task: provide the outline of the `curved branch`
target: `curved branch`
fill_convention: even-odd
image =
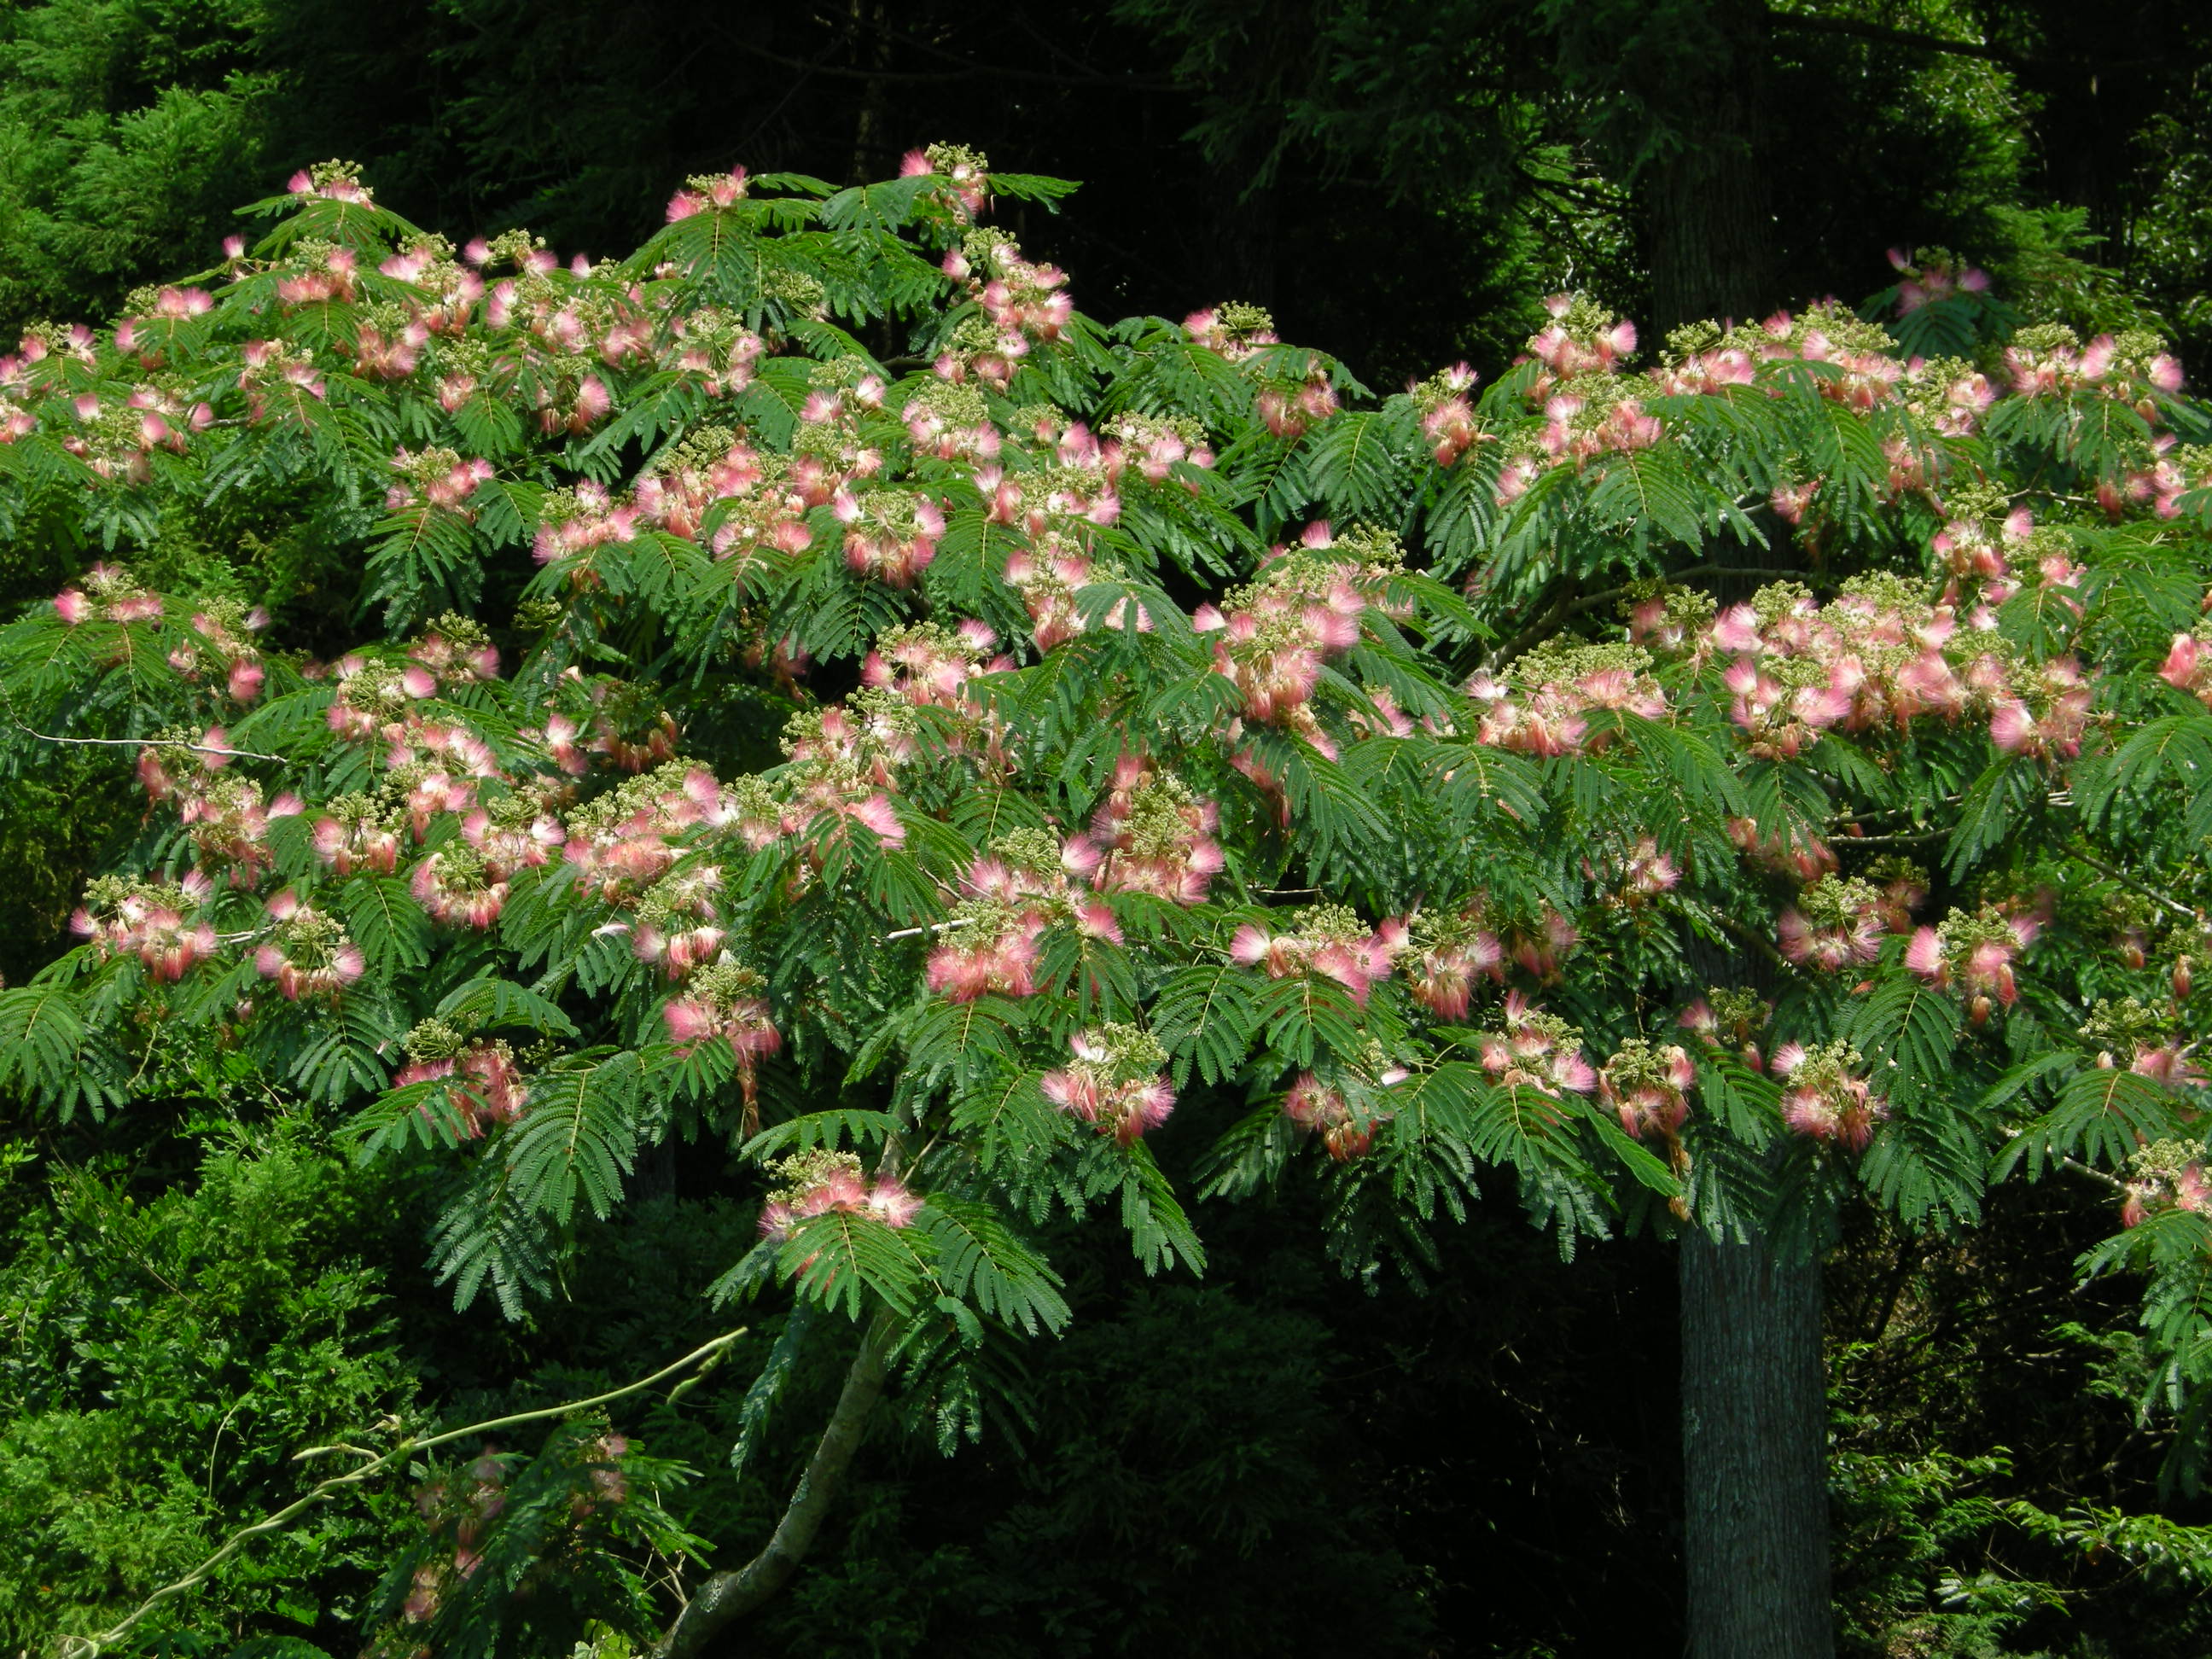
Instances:
[[[710,1576],[651,1652],[651,1659],[693,1659],[721,1630],[764,1605],[788,1583],[814,1542],[865,1437],[868,1416],[886,1386],[893,1324],[887,1315],[878,1314],[866,1331],[830,1420],[767,1545],[744,1566]]]
[[[585,1399],[504,1416],[428,1437],[409,1437],[362,1467],[322,1481],[294,1503],[231,1535],[217,1550],[187,1573],[155,1590],[120,1622],[96,1636],[64,1638],[65,1659],[90,1659],[112,1646],[161,1604],[202,1583],[254,1538],[279,1530],[311,1508],[382,1473],[411,1454],[459,1439],[538,1420],[560,1417],[626,1397],[695,1366],[711,1364],[745,1332],[743,1327],[714,1339],[662,1369],[623,1387]],[[307,1449],[295,1455],[295,1462],[338,1452],[363,1455],[362,1449],[340,1444]]]

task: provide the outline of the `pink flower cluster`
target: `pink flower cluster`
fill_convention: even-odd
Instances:
[[[136,954],[155,982],[176,982],[197,963],[213,955],[219,943],[214,927],[199,915],[214,894],[206,874],[194,869],[175,884],[125,882],[108,877],[93,883],[85,902],[70,916],[70,931],[88,941],[99,957]]]
[[[1504,1000],[1499,1028],[1481,1033],[1477,1050],[1483,1068],[1500,1087],[1530,1089],[1548,1095],[1589,1094],[1598,1087],[1598,1074],[1581,1053],[1579,1030],[1531,1005],[1518,991],[1509,991]]]
[[[836,520],[845,526],[844,549],[847,563],[857,574],[876,578],[896,588],[909,588],[936,556],[938,540],[945,534],[945,523],[939,506],[927,496],[899,490],[870,490],[857,494],[842,488],[830,503]]]
[[[337,921],[305,902],[289,888],[266,901],[266,915],[275,927],[254,953],[255,969],[264,977],[273,980],[287,1001],[331,998],[363,975],[366,959]]]
[[[1695,1067],[1686,1051],[1679,1045],[1658,1046],[1641,1039],[1632,1039],[1621,1047],[1598,1074],[1598,1089],[1602,1103],[1615,1111],[1626,1133],[1640,1139],[1653,1134],[1671,1141],[1688,1115],[1688,1094],[1696,1083]]]
[[[662,1012],[672,1042],[685,1051],[704,1043],[723,1043],[738,1060],[750,1095],[753,1068],[758,1060],[779,1053],[782,1037],[773,1022],[761,976],[734,963],[721,961],[699,969],[686,983],[683,994],[666,1003]]]
[[[1259,307],[1233,302],[1190,313],[1182,323],[1183,331],[1193,343],[1235,363],[1247,360],[1265,348],[1280,343],[1271,316]]]
[[[1378,574],[1351,559],[1329,556],[1336,543],[1326,521],[1308,526],[1295,550],[1276,549],[1253,583],[1226,596],[1222,607],[1202,604],[1193,615],[1194,629],[1221,636],[1214,642],[1214,668],[1242,693],[1243,718],[1289,731],[1332,757],[1338,751],[1310,706],[1324,665],[1359,643],[1363,613]]]
[[[1668,712],[1664,694],[1646,672],[1650,655],[1639,647],[1556,641],[1516,659],[1503,680],[1485,670],[1471,678],[1462,690],[1478,706],[1477,738],[1485,744],[1534,756],[1556,756],[1604,748],[1609,732],[1590,740],[1589,714],[1600,710],[1622,711],[1646,719],[1659,719]]]
[[[1882,893],[1867,881],[1827,875],[1806,888],[1795,905],[1784,910],[1777,924],[1780,952],[1793,963],[1835,973],[1876,961],[1888,914]]]
[[[1261,968],[1270,978],[1281,979],[1303,973],[1334,980],[1350,992],[1356,1003],[1365,1005],[1373,985],[1390,976],[1395,957],[1405,948],[1409,931],[1401,919],[1386,919],[1370,931],[1349,908],[1316,905],[1291,912],[1281,933],[1250,922],[1237,928],[1228,947],[1232,961]]]
[[[785,1184],[771,1194],[760,1218],[760,1229],[767,1238],[787,1238],[812,1218],[832,1213],[864,1218],[896,1229],[911,1225],[924,1201],[893,1176],[866,1177],[857,1158],[848,1153],[815,1151],[782,1160],[775,1166]]]
[[[2018,997],[2012,963],[2032,944],[2040,927],[2037,917],[2008,915],[1986,905],[1973,914],[1954,911],[1936,926],[1919,927],[1911,939],[1905,958],[1906,968],[1941,988],[1956,988],[1966,999],[1974,1024],[1984,1023],[1995,1006],[2011,1007]]]
[[[1470,398],[1478,376],[1466,363],[1462,362],[1408,388],[1420,419],[1421,430],[1439,466],[1450,467],[1482,436]]]
[[[1423,912],[1413,918],[1408,948],[1414,960],[1407,973],[1413,998],[1443,1019],[1456,1021],[1466,1018],[1474,982],[1483,977],[1502,984],[1504,975],[1505,949],[1498,935],[1484,925],[1480,904],[1456,914]]]
[[[1333,1086],[1310,1071],[1299,1073],[1283,1102],[1284,1116],[1299,1127],[1317,1132],[1331,1158],[1345,1163],[1369,1152],[1376,1127],[1394,1115],[1381,1099],[1382,1091],[1409,1075],[1401,1068],[1384,1068],[1374,1079],[1352,1075],[1344,1078],[1345,1087]]]
[[[1127,1147],[1164,1122],[1172,1111],[1176,1098],[1164,1070],[1168,1055],[1153,1037],[1134,1027],[1111,1024],[1076,1033],[1070,1037],[1071,1064],[1043,1076],[1040,1085],[1046,1097],[1064,1111]]]
[[[1961,294],[1979,295],[1988,291],[1991,281],[1986,272],[1971,265],[1960,270],[1955,258],[1942,249],[1923,249],[1910,256],[1903,248],[1893,247],[1887,251],[1888,262],[1900,274],[1896,309],[1900,316]]]
[[[471,1136],[480,1135],[494,1127],[513,1121],[520,1116],[527,1098],[527,1084],[516,1065],[510,1047],[503,1042],[476,1042],[457,1054],[414,1059],[393,1077],[392,1088],[447,1079],[446,1098]]]
[[[1887,1115],[1887,1102],[1874,1094],[1861,1073],[1863,1063],[1858,1051],[1840,1041],[1808,1048],[1794,1042],[1783,1044],[1773,1055],[1772,1070],[1788,1083],[1781,1103],[1784,1121],[1797,1133],[1856,1152],[1866,1147],[1875,1125]]]
[[[1217,840],[1218,809],[1146,757],[1124,754],[1118,762],[1107,793],[1094,813],[1081,859],[1096,861],[1085,872],[1098,890],[1144,893],[1187,906],[1203,902],[1213,878],[1224,869],[1224,857]]]

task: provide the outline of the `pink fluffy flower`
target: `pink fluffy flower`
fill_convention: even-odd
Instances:
[[[1173,1109],[1176,1098],[1165,1073],[1166,1052],[1152,1036],[1133,1026],[1109,1024],[1078,1032],[1070,1037],[1071,1064],[1041,1079],[1042,1091],[1059,1108],[1126,1147],[1165,1121]]]

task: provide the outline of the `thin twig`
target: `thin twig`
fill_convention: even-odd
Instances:
[[[973,924],[975,917],[952,918],[941,922],[891,932],[884,936],[884,942],[934,933],[940,931],[966,927]]]
[[[2201,925],[2205,920],[2203,911],[2193,908],[2150,886],[2134,877],[2078,848],[2069,848],[2064,849],[2071,856],[2129,887],[2177,915]]]
[[[459,1439],[578,1412],[633,1395],[720,1354],[746,1333],[744,1327],[716,1337],[671,1364],[627,1385],[588,1398],[491,1419],[427,1437],[408,1437],[362,1468],[325,1480],[292,1504],[233,1534],[221,1547],[184,1576],[155,1590],[120,1622],[98,1636],[65,1638],[66,1659],[90,1659],[115,1644],[161,1604],[198,1585],[254,1538],[280,1529],[307,1510],[337,1495],[344,1487],[361,1484],[410,1455]],[[295,1455],[295,1462],[339,1451],[359,1453],[361,1449],[341,1443],[307,1449]]]
[[[283,763],[289,761],[287,757],[240,750],[231,747],[155,738],[105,738],[68,737],[41,733],[18,721],[16,729],[38,740],[57,744],[93,746],[125,746],[137,748],[179,748],[195,752]]]

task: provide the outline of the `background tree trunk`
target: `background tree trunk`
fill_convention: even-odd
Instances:
[[[1764,313],[1776,303],[1773,210],[1765,155],[1764,99],[1771,41],[1765,10],[1757,0],[1710,0],[1705,16],[1710,41],[1675,86],[1665,118],[1673,145],[1646,168],[1641,185],[1650,260],[1652,319],[1658,332],[1707,318],[1747,320]]]
[[[1695,1229],[1683,1236],[1680,1260],[1686,1574],[1689,1659],[1825,1659],[1834,1651],[1830,1605],[1820,1277],[1818,1258],[1790,1259],[1761,1243],[1717,1243]]]

